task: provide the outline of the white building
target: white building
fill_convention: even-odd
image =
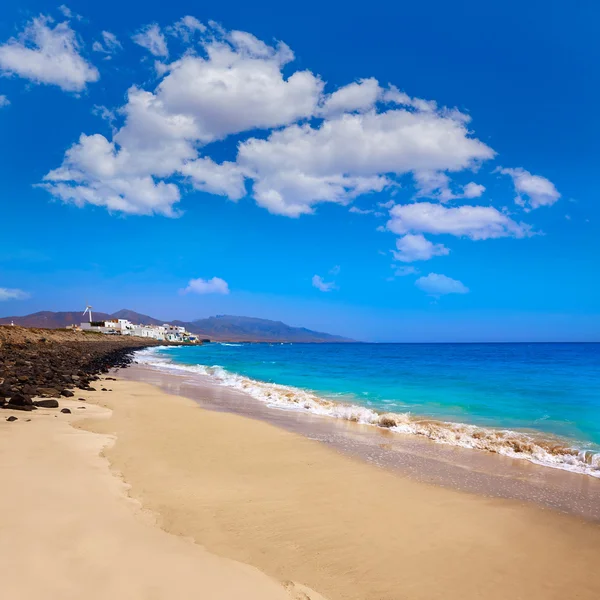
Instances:
[[[95,331],[106,334],[121,335],[129,335],[139,337],[149,338],[161,341],[182,342],[198,342],[198,338],[185,330],[185,327],[168,324],[158,325],[136,325],[125,319],[113,319],[100,322],[85,322],[81,323],[82,330]]]

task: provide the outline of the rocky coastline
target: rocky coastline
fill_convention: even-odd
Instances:
[[[0,327],[0,409],[31,411],[39,408],[59,408],[59,398],[75,397],[77,390],[95,391],[92,384],[114,367],[126,367],[131,363],[133,351],[160,344],[154,340],[131,337],[109,337],[97,334],[60,330],[30,329],[19,327]]]

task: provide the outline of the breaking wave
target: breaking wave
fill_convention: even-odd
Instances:
[[[557,439],[544,438],[540,435],[423,418],[407,413],[381,413],[367,407],[325,399],[308,390],[279,384],[263,382],[227,371],[220,366],[190,365],[177,364],[157,354],[164,346],[139,351],[135,354],[137,362],[161,370],[190,373],[209,377],[215,383],[244,392],[272,408],[300,411],[385,428],[399,433],[422,436],[438,443],[497,453],[513,458],[527,460],[536,464],[556,468],[600,478],[600,453],[572,448]]]

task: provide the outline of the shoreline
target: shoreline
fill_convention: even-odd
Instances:
[[[186,364],[171,361],[168,354],[163,355],[156,352],[165,349],[160,347],[135,352],[135,362],[164,372],[208,378],[217,385],[245,393],[273,409],[293,410],[305,414],[319,415],[389,430],[395,433],[419,437],[436,443],[492,453],[530,462],[539,465],[600,479],[600,449],[595,443],[578,448],[575,440],[539,430],[514,429],[449,420],[423,415],[415,415],[410,412],[386,412],[361,404],[359,400],[343,402],[336,398],[329,398],[309,389],[259,380],[227,370],[219,365]]]
[[[166,391],[192,399],[208,410],[228,412],[260,420],[320,442],[347,455],[396,472],[417,481],[439,485],[488,497],[506,498],[530,503],[600,522],[600,479],[489,452],[476,452],[471,449],[436,443],[423,437],[398,434],[392,430],[298,411],[282,410],[268,406],[244,392],[220,385],[209,377],[200,374],[161,370],[146,364],[134,364],[118,373],[120,378],[150,383]]]

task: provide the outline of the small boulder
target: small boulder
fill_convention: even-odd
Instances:
[[[58,397],[60,396],[60,392],[56,389],[54,388],[44,387],[42,388],[38,388],[38,395],[42,397]]]
[[[10,399],[10,404],[21,406],[25,406],[32,405],[32,400],[30,396],[20,393],[12,395]]]
[[[74,395],[75,394],[71,391],[69,390],[64,389],[66,390],[63,390],[59,393],[64,397],[73,397]]]
[[[33,402],[34,405],[38,407],[47,408],[58,408],[59,404],[57,400],[55,399],[47,399],[43,400],[38,400]]]
[[[18,420],[18,418],[14,416],[10,415],[12,416],[9,416],[6,420],[6,421],[11,422]]]
[[[36,409],[36,407],[32,405],[17,405],[9,403],[2,406],[3,409],[15,410],[24,411],[31,411],[35,409]]]
[[[71,414],[71,410],[68,408],[64,408],[59,412],[67,414]]]

